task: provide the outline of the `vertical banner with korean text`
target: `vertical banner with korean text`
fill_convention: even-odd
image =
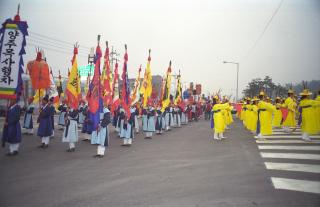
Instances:
[[[0,98],[13,99],[17,98],[21,93],[22,87],[22,82],[21,75],[23,72],[23,60],[22,56],[25,52],[24,48],[26,44],[25,36],[28,35],[27,30],[27,23],[23,21],[20,21],[20,18],[17,14],[14,20],[8,19],[2,24],[2,28],[0,30],[0,85]]]

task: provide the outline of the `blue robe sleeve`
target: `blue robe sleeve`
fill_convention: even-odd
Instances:
[[[19,122],[20,118],[20,115],[21,111],[20,107],[16,107],[11,111],[9,112],[8,117],[8,125],[14,124],[18,122]]]

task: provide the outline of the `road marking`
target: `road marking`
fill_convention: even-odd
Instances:
[[[319,194],[320,192],[320,182],[314,181],[301,180],[293,179],[279,178],[275,177],[271,177],[271,180],[273,184],[276,189],[290,190],[304,192],[312,193],[316,193]]]
[[[271,144],[302,144],[300,143],[307,144],[320,144],[320,140],[313,140],[309,142],[304,141],[300,139],[301,140],[256,140],[256,143],[260,144],[264,143]]]
[[[279,145],[281,146],[275,145],[258,145],[258,148],[261,150],[269,149],[276,150],[301,150],[320,151],[320,146],[283,146]]]
[[[302,132],[287,133],[285,132],[274,132],[273,130],[272,136],[283,135],[302,135]]]
[[[301,140],[302,136],[292,135],[287,135],[275,136],[270,135],[266,136],[263,136],[263,138],[300,138]],[[320,135],[311,135],[313,136],[308,136],[311,138],[320,138]],[[254,136],[254,138],[258,139],[258,136]]]
[[[273,131],[278,132],[287,132],[283,129],[273,129]],[[292,130],[292,129],[289,131],[293,132],[297,132],[301,131],[301,128],[299,128],[293,131]]]
[[[274,153],[260,152],[261,157],[264,158],[269,158],[292,159],[298,159],[315,160],[320,160],[320,154],[306,154],[288,153]]]
[[[277,170],[294,171],[302,172],[315,173],[320,173],[320,165],[305,164],[287,163],[281,163],[265,162],[266,169],[273,170]]]

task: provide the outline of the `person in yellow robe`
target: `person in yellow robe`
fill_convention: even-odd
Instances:
[[[259,126],[257,126],[257,133],[258,138],[263,138],[263,136],[272,134],[272,115],[275,111],[275,107],[270,103],[266,102],[264,99],[265,95],[263,91],[259,93],[259,97],[260,101],[258,103],[258,112]]]
[[[247,106],[246,102],[246,98],[245,98],[242,105],[241,116],[241,120],[243,121],[243,125],[245,125],[245,117],[247,108],[246,104]]]
[[[249,116],[249,112],[248,114],[249,110],[248,112],[248,106],[250,109],[250,101],[251,101],[249,97],[247,97],[246,100],[245,110],[244,114],[244,118],[243,122],[245,129],[247,129],[247,125],[250,117]]]
[[[282,126],[282,112],[281,110],[282,106],[281,99],[280,97],[276,97],[275,102],[276,111],[275,112],[273,118],[273,127],[277,128],[281,128]]]
[[[291,132],[295,130],[296,126],[296,119],[295,117],[296,113],[296,109],[297,105],[295,100],[294,98],[294,94],[293,90],[290,89],[288,92],[288,96],[285,101],[284,104],[284,106],[288,111],[287,117],[284,119],[283,124],[283,128],[285,132]],[[294,128],[292,131],[289,127]]]
[[[229,106],[229,104],[227,103],[221,104],[218,96],[215,96],[213,100],[213,106],[212,110],[213,116],[213,121],[214,139],[219,140],[226,138],[223,134],[225,130],[226,126],[226,124],[223,113],[222,114],[223,110],[226,110]]]
[[[251,99],[249,103],[247,103],[246,118],[245,124],[246,128],[246,129],[250,131],[251,123],[252,110],[251,112],[252,108],[252,101]]]
[[[301,118],[299,116],[299,125],[301,121],[302,140],[307,141],[311,141],[309,135],[317,134],[320,131],[319,126],[317,122],[317,118],[316,114],[317,106],[318,105],[317,101],[310,99],[311,92],[310,92],[306,89],[305,88],[301,94],[300,92],[301,98],[301,100],[299,104],[299,110]]]
[[[319,129],[320,127],[320,89],[318,92],[317,98],[316,96],[315,100],[317,103],[316,112],[316,116]],[[320,131],[319,132],[320,134]]]
[[[258,108],[257,104],[259,100],[256,96],[251,100],[252,102],[250,110],[250,118],[248,130],[249,129],[253,135],[254,133],[255,135],[256,131],[258,116]]]
[[[226,125],[226,129],[230,129],[229,127],[233,121],[231,111],[233,108],[230,103],[228,97],[225,97],[223,103],[227,103],[228,107],[227,107],[223,110],[222,110],[224,117]]]

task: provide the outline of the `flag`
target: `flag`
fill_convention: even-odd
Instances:
[[[78,49],[75,45],[74,50],[74,54],[72,60],[72,69],[71,69],[67,84],[65,93],[68,101],[68,104],[71,108],[76,109],[78,108],[79,102],[79,93],[81,92],[80,81],[78,75],[78,70],[77,59],[76,55],[78,54]]]
[[[177,87],[175,96],[175,100],[174,102],[177,106],[181,101],[182,89],[181,85],[181,81],[180,70],[179,73],[177,81]]]
[[[141,68],[141,64],[138,72],[138,75],[135,81],[134,89],[132,93],[131,100],[131,105],[133,105],[138,102],[140,98],[140,94],[139,90],[140,86],[140,80]]]
[[[100,74],[100,64],[102,53],[99,44],[100,36],[98,36],[98,44],[96,48],[96,53],[94,61],[95,66],[94,71],[94,75],[90,84],[87,96],[88,103],[89,109],[89,117],[94,129],[97,129],[98,125],[100,121],[100,114],[103,110],[103,102],[101,94],[101,89],[102,89],[101,85]]]
[[[59,81],[58,79],[57,89],[59,97],[60,99],[62,92],[63,94],[62,84],[60,70],[59,71],[59,76],[58,77]]]
[[[158,106],[161,106],[162,104],[162,98],[164,93],[165,83],[164,79],[162,77],[161,80],[161,89],[159,90],[161,90],[158,97]]]
[[[128,119],[129,119],[131,114],[130,109],[131,100],[130,99],[130,84],[128,78],[127,61],[128,61],[127,46],[126,44],[125,46],[125,50],[124,61],[122,77],[122,92],[121,96],[122,98],[122,106],[126,112]]]
[[[33,97],[33,103],[35,104],[39,104],[41,100],[42,99],[40,98],[45,96],[45,89],[37,89],[39,90],[35,90],[35,95]]]
[[[50,70],[50,80],[51,82],[50,87],[47,92],[47,93],[49,96],[49,98],[53,97],[54,98],[53,102],[56,109],[58,108],[60,99],[59,100],[59,96],[56,85],[55,84],[53,77],[52,70]]]
[[[162,102],[162,110],[160,111],[164,112],[165,108],[169,106],[171,98],[170,96],[171,80],[171,60],[169,63],[169,67],[167,71],[165,83],[163,95]]]
[[[25,38],[28,34],[27,30],[28,26],[26,21],[20,21],[19,11],[20,5],[18,7],[18,12],[13,19],[8,19],[2,24],[2,28],[0,30],[0,86],[0,98],[13,99],[19,97],[22,91],[22,80],[21,75],[23,72],[23,64],[24,66],[23,57],[24,53],[25,55],[26,38]]]
[[[149,48],[149,53],[147,65],[145,72],[144,78],[140,91],[141,94],[143,94],[143,105],[144,107],[147,106],[147,102],[150,97],[152,93],[152,82],[151,69],[150,65],[151,59],[150,55],[151,51]]]
[[[38,50],[36,59],[32,61],[29,61],[27,65],[27,69],[28,69],[31,81],[32,87],[34,89],[48,89],[50,86],[51,80],[50,82],[49,67],[45,60],[42,59],[42,55],[40,51],[39,52]]]
[[[108,42],[107,45],[104,57],[104,64],[102,76],[103,95],[104,103],[107,105],[111,104],[112,100],[111,82],[109,81],[111,80],[110,73],[110,68],[109,53]]]
[[[112,91],[112,96],[113,100],[112,101],[111,112],[113,113],[117,107],[118,107],[120,103],[119,95],[118,78],[119,80],[118,67],[118,63],[116,62],[114,71],[114,75],[112,87],[113,88]]]

